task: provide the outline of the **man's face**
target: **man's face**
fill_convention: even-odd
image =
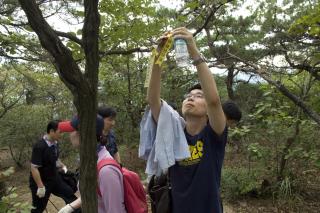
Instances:
[[[51,129],[49,134],[51,139],[56,141],[60,140],[61,136],[61,133],[59,129],[58,128],[55,132],[53,129]]]
[[[182,114],[185,116],[200,116],[198,117],[206,116],[207,114],[207,105],[204,96],[203,91],[199,89],[195,89],[193,90],[185,96],[185,98],[182,104]]]
[[[106,133],[108,132],[114,127],[115,123],[115,118],[113,117],[107,117],[105,118],[104,119],[104,132]]]

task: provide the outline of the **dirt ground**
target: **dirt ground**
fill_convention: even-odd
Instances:
[[[14,186],[17,187],[17,192],[19,196],[19,201],[27,201],[31,203],[32,202],[31,195],[30,191],[28,187],[28,182],[29,174],[26,168],[25,170],[16,171],[15,176],[15,177],[10,179],[10,183],[14,183]],[[65,205],[63,200],[60,198],[53,195],[51,195],[50,199],[47,206],[46,212],[51,213],[57,213],[59,208],[60,209]],[[235,213],[231,206],[225,205],[224,207],[225,213]],[[151,211],[152,210],[148,211],[151,212]]]
[[[315,192],[316,197],[311,194],[309,200],[301,202],[301,205],[294,208],[289,208],[289,204],[283,204],[279,205],[273,202],[271,198],[265,200],[263,199],[259,199],[249,198],[241,200],[231,201],[230,202],[224,201],[224,213],[292,213],[297,212],[301,213],[308,212],[313,213],[319,212],[320,207],[320,203],[317,198],[319,193]],[[31,203],[31,194],[28,186],[29,170],[29,164],[30,163],[26,162],[26,166],[22,169],[16,169],[16,171],[10,178],[7,182],[7,186],[13,186],[17,188],[16,192],[18,196],[17,200]],[[132,170],[141,172],[142,168],[144,168],[144,162],[138,159],[135,150],[126,151],[126,155],[122,157],[122,161],[124,165],[132,165],[127,167]],[[52,213],[56,213],[60,208],[64,206],[63,200],[53,195],[52,195],[48,203],[46,212]],[[2,168],[14,165],[9,155],[7,150],[0,150],[0,164],[1,168]]]
[[[10,176],[10,181],[6,184],[8,185],[16,187],[16,191],[14,191],[18,194],[17,201],[24,202],[28,201],[31,205],[32,201],[31,194],[30,190],[28,186],[29,178],[29,173],[28,169],[23,169],[17,170],[14,174]],[[53,195],[51,195],[50,199],[47,206],[47,212],[51,213],[55,213],[59,211],[56,209],[59,209],[64,206],[64,201],[60,198]]]
[[[238,200],[233,202],[227,203],[229,202],[224,202],[224,213],[291,213],[298,212],[305,213],[303,212],[310,213],[318,213],[320,208],[320,204],[315,201],[311,203],[306,203],[306,208],[301,207],[301,208],[294,210],[290,210],[283,208],[285,207],[274,206],[271,200],[255,199],[246,199],[242,200]],[[19,201],[27,201],[31,203],[31,194],[28,185],[29,172],[27,168],[22,170],[17,170],[15,174],[10,180],[10,185],[17,187],[17,191]],[[46,212],[51,213],[57,213],[60,208],[64,206],[64,203],[62,199],[51,194],[50,200],[48,203]],[[305,211],[301,210],[304,209]]]
[[[25,167],[21,169],[15,169],[15,173],[12,175],[10,177],[6,183],[7,186],[12,186],[16,187],[16,193],[18,194],[17,201],[22,202],[26,202],[32,203],[31,193],[28,186],[29,178],[29,163],[27,161]],[[144,162],[136,158],[135,151],[128,151],[126,156],[122,158],[123,163],[132,165],[132,162],[135,162],[135,165],[128,167],[135,171],[142,168]],[[51,195],[45,212],[52,213],[57,213],[59,209],[65,205],[62,199],[53,195]],[[2,149],[0,152],[0,165],[2,168],[6,168],[10,166],[15,166],[9,155],[8,150]],[[224,204],[224,213],[234,213],[237,212],[233,210],[232,207],[227,204]],[[149,213],[152,210],[149,208]]]

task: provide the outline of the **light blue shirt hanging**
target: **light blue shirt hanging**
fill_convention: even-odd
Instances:
[[[154,174],[158,176],[162,173],[166,172],[168,168],[174,165],[176,161],[179,161],[190,157],[189,149],[186,138],[184,132],[185,122],[183,118],[170,106],[166,102],[162,100],[162,103],[158,120],[158,123],[156,124],[152,116],[151,109],[147,107],[141,122],[140,125],[140,133],[139,156],[141,158],[147,160],[146,172],[149,176]]]

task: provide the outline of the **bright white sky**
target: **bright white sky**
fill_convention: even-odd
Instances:
[[[182,1],[180,0],[160,0],[160,2],[159,0],[160,4],[166,7],[171,8],[178,8],[182,5]]]

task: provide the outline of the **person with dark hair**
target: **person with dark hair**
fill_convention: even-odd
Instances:
[[[99,190],[98,203],[98,213],[126,213],[124,202],[123,176],[120,170],[115,167],[111,165],[106,165],[99,170],[98,175],[98,186]],[[79,121],[79,117],[75,117],[70,121],[59,122],[59,128],[61,132],[70,132],[70,141],[74,147],[79,147],[80,145]],[[104,126],[104,119],[99,115],[97,115],[96,124],[96,131],[97,141],[93,141],[97,144],[97,153],[98,159],[97,164],[101,161],[105,159],[113,159],[111,155],[107,150],[105,146],[101,144],[101,142]],[[81,207],[81,197],[76,200],[60,209],[58,213],[70,213],[75,211]]]
[[[242,114],[242,113],[239,107],[235,102],[231,100],[228,100],[224,102],[222,106],[224,113],[226,117],[227,126],[229,127],[233,127],[241,120]]]
[[[160,98],[160,93],[161,65],[153,63],[147,96],[147,100],[150,107],[153,120],[157,125],[157,129],[155,139],[156,148],[161,146],[157,137],[159,132],[164,134],[159,138],[173,138],[173,153],[178,139],[182,137],[186,139],[186,143],[190,157],[182,160],[176,160],[180,156],[175,157],[175,161],[168,161],[173,164],[169,169],[169,177],[171,186],[172,208],[172,213],[202,212],[200,213],[221,213],[220,186],[221,171],[224,158],[227,135],[226,120],[220,100],[216,83],[210,70],[204,59],[199,52],[192,34],[185,28],[181,27],[163,35],[158,46],[158,52],[161,52],[170,34],[176,39],[185,39],[189,53],[197,72],[200,84],[190,88],[188,92],[184,97],[182,105],[182,112],[184,119],[175,115],[166,114],[167,117],[161,117],[163,112],[176,113],[172,110],[164,110],[169,105]],[[172,125],[175,129],[163,133],[159,128],[161,122],[167,124],[174,122],[184,127],[184,135],[174,135],[177,125]],[[167,136],[172,133],[174,136]],[[162,155],[156,155],[157,157]],[[161,159],[156,160],[161,161]]]
[[[115,109],[111,107],[105,106],[100,106],[98,109],[98,113],[104,120],[103,139],[102,137],[101,144],[104,144],[111,155],[118,163],[121,163],[120,157],[117,146],[115,134],[112,128],[114,127],[115,123],[116,116],[117,114]]]
[[[50,121],[47,126],[47,132],[39,142],[35,143],[32,150],[31,165],[31,171],[29,181],[29,183],[32,195],[32,204],[35,208],[30,211],[33,212],[43,212],[47,205],[48,200],[51,194],[51,193],[63,199],[65,203],[69,203],[77,199],[72,190],[70,186],[63,181],[58,173],[58,162],[62,167],[63,165],[66,172],[66,168],[59,160],[59,151],[58,142],[61,136],[60,131],[58,128],[59,121]]]

